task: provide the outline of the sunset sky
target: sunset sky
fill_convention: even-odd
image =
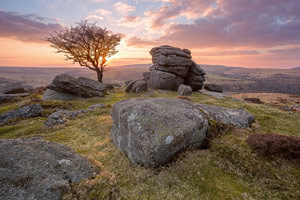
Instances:
[[[0,0],[0,66],[41,66],[48,67],[77,66],[68,61],[64,61],[64,56],[55,52],[44,39],[48,35],[67,26],[74,25],[76,21],[86,19],[114,32],[123,34],[123,39],[119,48],[119,53],[110,60],[110,65],[144,64],[152,62],[149,52],[152,47],[166,44],[182,48],[191,49],[193,58],[198,64],[214,64],[232,66],[263,68],[285,68],[300,67],[300,0],[123,0]]]

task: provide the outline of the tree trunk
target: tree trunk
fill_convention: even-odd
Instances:
[[[98,82],[103,83],[103,72],[99,70],[95,71],[97,72],[97,76]]]

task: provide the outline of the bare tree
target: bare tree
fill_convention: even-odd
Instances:
[[[68,28],[50,35],[51,36],[45,39],[53,44],[51,46],[57,49],[57,53],[64,53],[67,60],[73,60],[74,63],[78,63],[82,66],[89,68],[97,73],[97,78],[99,82],[103,82],[103,74],[106,69],[107,65],[107,59],[117,53],[116,47],[120,44],[121,38],[121,34],[114,34],[105,28],[96,27],[96,23],[89,23],[86,21],[76,22],[76,26]]]

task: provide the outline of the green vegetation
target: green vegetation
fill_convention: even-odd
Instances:
[[[67,145],[99,166],[100,174],[94,179],[75,185],[70,192],[65,195],[65,199],[83,198],[90,199],[300,199],[300,163],[293,162],[279,158],[267,158],[260,156],[251,149],[246,142],[249,135],[256,133],[265,133],[270,132],[300,137],[300,114],[282,111],[274,107],[236,101],[229,98],[219,100],[200,93],[193,93],[191,97],[193,102],[204,103],[233,108],[244,108],[255,115],[256,121],[251,128],[244,130],[238,130],[234,129],[224,135],[216,137],[212,141],[210,149],[189,151],[180,154],[176,161],[155,169],[148,169],[133,166],[127,157],[114,146],[110,138],[110,133],[112,122],[110,111],[112,105],[122,99],[147,96],[146,94],[126,94],[122,91],[112,92],[104,98],[82,99],[68,102],[50,101],[42,103],[45,113],[50,113],[57,108],[62,108],[74,110],[85,109],[89,106],[98,103],[102,103],[111,105],[80,116],[62,125],[52,128],[43,127],[43,121],[47,118],[38,118],[13,122],[6,126],[0,127],[0,138],[40,137]],[[177,92],[168,92],[162,93],[155,91],[156,95],[152,95],[152,97],[158,96],[176,98]],[[3,105],[0,110],[6,110],[16,107],[17,103]]]

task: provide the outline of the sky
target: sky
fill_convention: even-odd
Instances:
[[[151,57],[149,52],[154,46],[167,45],[190,49],[194,60],[199,64],[204,64],[234,66],[254,68],[287,68],[300,67],[300,0],[122,0],[0,0],[0,66],[60,67],[78,67],[70,61],[66,61],[63,54],[57,54],[44,39],[55,31],[60,30],[64,27],[69,27],[82,20],[87,20],[91,22],[96,22],[98,26],[106,28],[116,33],[121,33],[123,37],[117,54],[108,61],[110,66],[137,64],[151,64]]]

